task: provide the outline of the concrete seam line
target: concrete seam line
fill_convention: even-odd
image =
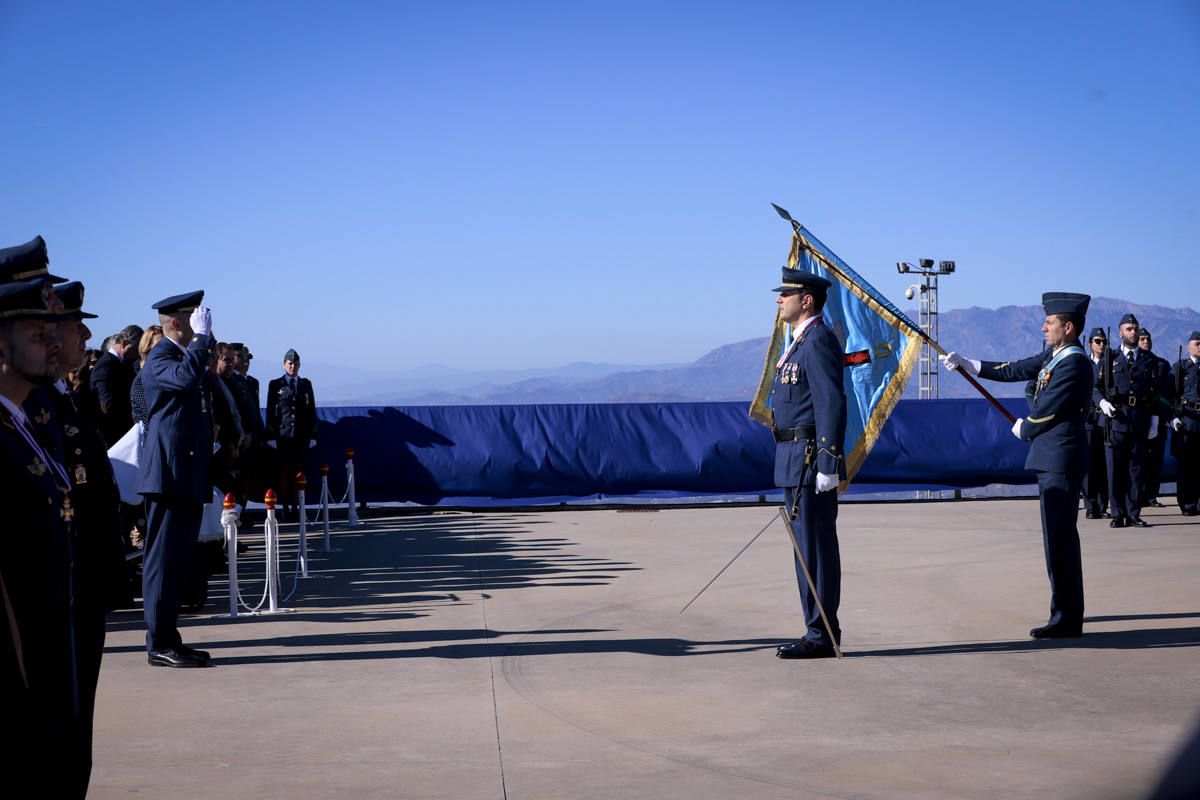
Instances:
[[[487,618],[486,599],[486,594],[482,570],[479,565],[481,557],[479,546],[479,535],[477,519],[477,514],[471,512],[472,538],[475,550],[477,579],[481,601],[482,626],[484,633],[484,640],[489,669],[489,676],[493,708],[493,715],[495,730],[498,762],[500,774],[502,797],[507,800],[507,792],[498,708],[495,685],[495,665],[490,640],[490,629]]]

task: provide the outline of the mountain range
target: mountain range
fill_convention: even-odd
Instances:
[[[319,405],[447,405],[640,402],[747,401],[753,396],[763,367],[768,339],[763,337],[720,346],[688,364],[628,365],[579,362],[556,368],[479,372],[435,364],[400,372],[375,372],[307,361],[303,371],[313,381]],[[1011,360],[1039,353],[1043,347],[1040,329],[1045,317],[1040,304],[989,309],[977,307],[940,312],[938,343],[969,357],[992,360]],[[1120,316],[1131,311],[1153,335],[1156,353],[1173,362],[1191,331],[1200,329],[1200,313],[1192,309],[1132,304],[1120,299],[1093,297],[1088,314],[1087,326],[1111,328],[1114,341]],[[977,394],[968,383],[942,370],[939,377],[939,397],[969,397]],[[1020,396],[1023,383],[987,385],[996,396]],[[903,396],[918,397],[918,379],[914,374]],[[904,312],[915,321],[916,309]]]

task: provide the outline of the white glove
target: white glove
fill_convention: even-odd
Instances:
[[[195,335],[209,335],[212,329],[211,310],[205,307],[200,306],[192,311],[190,318],[190,325]]]
[[[839,477],[835,474],[829,474],[818,472],[816,477],[815,488],[817,493],[821,493],[835,489],[838,485],[840,481]]]
[[[973,375],[978,375],[981,367],[981,361],[964,358],[952,350],[951,352],[939,357],[946,369],[953,371],[959,369],[963,369]]]
[[[1156,416],[1152,416],[1150,422],[1147,438],[1147,440],[1155,439],[1157,436],[1159,424],[1159,418]]]
[[[310,449],[315,447],[317,443],[316,440],[310,440],[309,443],[309,447]]]
[[[1011,429],[1012,434],[1017,438],[1020,439],[1022,438],[1021,433],[1021,428],[1025,418],[1017,418],[1013,425]]]
[[[273,449],[277,449],[277,444],[275,440],[267,440],[266,442],[267,446]]]
[[[1102,399],[1098,405],[1099,408],[1104,415],[1111,418],[1115,415],[1115,407],[1106,399]]]
[[[1182,427],[1182,419],[1176,417],[1171,420],[1169,424],[1172,430],[1178,432]]]

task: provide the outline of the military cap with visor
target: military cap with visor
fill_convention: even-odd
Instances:
[[[1061,314],[1073,314],[1081,316],[1085,316],[1091,299],[1089,295],[1069,292],[1045,292],[1042,297],[1042,303],[1046,316]]]
[[[53,290],[62,302],[64,306],[63,310],[59,312],[60,319],[66,320],[71,319],[98,318],[98,315],[82,311],[82,307],[84,299],[84,285],[76,280],[55,286]]]
[[[832,284],[828,279],[802,270],[785,267],[782,270],[782,285],[771,291],[778,292],[803,289],[815,292],[826,292]]]
[[[151,308],[165,314],[190,312],[196,309],[203,302],[204,290],[198,290],[165,298],[152,305]]]
[[[40,235],[25,244],[0,249],[0,283],[19,282],[36,278],[54,283],[64,283],[67,279],[49,273],[48,268],[49,259],[45,242]]]
[[[0,321],[22,319],[40,319],[48,321],[56,321],[63,318],[59,313],[49,311],[47,307],[52,293],[50,286],[45,277],[39,277],[34,279],[13,283],[0,284]]]

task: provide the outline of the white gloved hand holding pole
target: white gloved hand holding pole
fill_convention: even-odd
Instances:
[[[212,329],[211,310],[203,306],[199,306],[192,311],[190,318],[190,325],[194,334],[207,336],[210,335]]]
[[[829,474],[818,472],[816,478],[815,487],[816,493],[823,493],[835,489],[839,485],[840,481],[839,477],[835,474]]]
[[[1021,432],[1021,428],[1025,418],[1017,418],[1012,427],[1011,431],[1016,438],[1021,439],[1022,437]]]
[[[961,369],[973,375],[978,375],[981,367],[981,361],[966,358],[953,351],[939,357],[944,366],[951,371]]]

